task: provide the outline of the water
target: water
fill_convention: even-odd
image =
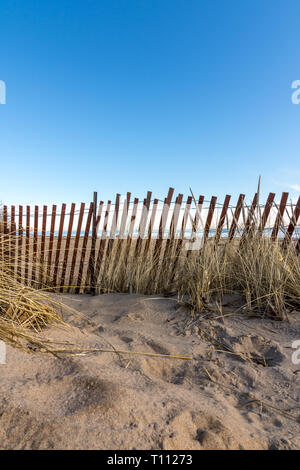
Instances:
[[[287,228],[284,228],[279,230],[277,238],[284,239]],[[270,238],[273,228],[265,228],[263,233],[266,238]],[[228,238],[229,231],[227,228],[223,228],[221,232],[221,238]],[[192,229],[186,229],[184,233],[184,238],[190,239],[192,235]],[[300,238],[300,228],[299,226],[294,229],[293,238]],[[214,237],[216,234],[216,228],[209,229],[208,237]],[[154,229],[152,232],[152,238],[157,239],[159,233],[158,229]],[[198,230],[196,234],[197,238],[202,238],[205,230]],[[241,236],[243,233],[243,228],[238,231],[236,229],[235,236]],[[181,238],[181,230],[177,230],[175,234],[175,238]],[[137,238],[139,235],[139,230],[134,230],[133,234],[133,238]],[[169,235],[169,231],[165,230],[163,238],[167,239]],[[128,231],[125,231],[122,238],[126,239],[128,236]],[[80,231],[80,237],[83,237],[85,235],[85,231]],[[74,237],[76,236],[76,230],[71,232],[71,236]],[[101,229],[98,233],[98,238],[101,238],[102,232]],[[46,231],[46,237],[50,237],[50,231]],[[63,231],[62,235],[65,237],[67,236],[67,231]],[[57,237],[59,233],[58,231],[54,231],[54,236]],[[120,232],[116,229],[116,239]],[[42,235],[42,231],[38,231],[38,236]],[[30,231],[31,238],[34,234],[34,232]],[[92,236],[92,231],[89,231],[89,236]],[[143,238],[147,238],[147,231],[145,237]],[[24,237],[24,231],[23,234]]]

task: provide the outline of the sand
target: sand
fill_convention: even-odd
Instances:
[[[7,449],[230,449],[300,449],[300,404],[299,387],[300,367],[291,363],[292,342],[300,338],[300,314],[290,315],[289,322],[276,322],[268,319],[250,318],[243,314],[232,314],[239,298],[225,299],[224,316],[212,313],[205,318],[203,314],[194,317],[173,298],[119,294],[108,294],[94,297],[86,295],[79,296],[64,294],[59,298],[87,316],[79,320],[75,315],[67,315],[73,326],[67,331],[57,327],[48,327],[47,334],[57,341],[66,341],[89,347],[192,356],[190,361],[106,353],[59,359],[38,354],[29,354],[7,347],[7,365],[0,365],[0,449]]]

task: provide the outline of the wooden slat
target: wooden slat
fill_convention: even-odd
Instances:
[[[182,202],[183,198],[183,194],[179,194],[176,198],[171,221],[170,226],[169,236],[167,240],[166,239],[166,244],[162,266],[162,270],[167,274],[170,270],[170,259],[173,247],[175,241],[176,231],[178,223],[179,215]],[[196,223],[195,219],[194,222]]]
[[[289,193],[287,192],[283,192],[282,195],[275,222],[271,236],[271,238],[274,242],[276,240],[280,226],[282,222],[283,215],[285,210],[288,198]]]
[[[44,273],[45,253],[45,247],[46,235],[47,215],[47,205],[44,205],[43,208],[42,229],[41,236],[41,240],[40,261],[40,283],[41,287],[43,286],[44,278]]]
[[[185,241],[185,232],[188,220],[190,216],[190,210],[193,198],[191,197],[193,196],[189,196],[187,199],[182,221],[181,228],[181,233],[179,241],[183,242],[181,244],[182,246],[184,239]]]
[[[176,237],[176,233],[178,224],[179,216],[183,199],[183,194],[179,194],[176,199],[171,224],[170,236],[170,240],[173,241]],[[196,229],[198,223],[197,219],[194,220],[195,226]]]
[[[47,271],[47,275],[48,279],[47,280],[47,284],[50,280],[51,267],[52,259],[52,255],[54,239],[55,225],[56,213],[57,207],[56,205],[52,205],[51,223],[50,230],[49,244],[48,255]]]
[[[164,201],[164,204],[162,210],[159,227],[159,231],[158,236],[156,240],[153,256],[155,259],[159,259],[160,253],[161,253],[162,241],[164,237],[165,227],[166,227],[167,219],[171,202],[174,191],[174,189],[173,188],[169,188],[168,194]]]
[[[32,282],[34,285],[36,278],[36,274],[37,258],[37,254],[38,234],[38,223],[39,211],[39,207],[35,205],[34,216],[34,227],[33,246],[32,266],[32,277],[31,275]]]
[[[197,233],[203,205],[204,201],[204,195],[200,195],[198,201],[196,208],[196,211],[192,225],[192,229],[191,238],[194,238],[194,236],[197,236]]]
[[[291,218],[290,223],[287,230],[285,235],[284,242],[285,245],[290,241],[292,237],[300,215],[300,195]]]
[[[126,264],[130,253],[131,245],[136,221],[136,217],[138,206],[139,200],[140,199],[136,198],[134,200],[132,212],[130,220],[130,222],[126,244],[125,255],[125,264]]]
[[[2,250],[5,262],[7,263],[8,262],[9,254],[9,246],[8,227],[8,212],[7,207],[5,204],[3,207],[3,243]]]
[[[95,296],[96,292],[96,281],[97,283],[96,274],[96,251],[97,229],[97,192],[94,192],[93,199],[93,205],[92,226],[91,247],[89,260],[88,265],[88,276],[90,280],[90,293]]]
[[[262,235],[266,225],[270,212],[275,197],[275,193],[269,193],[264,210],[262,215],[260,224],[257,235]]]
[[[26,208],[26,237],[25,256],[25,277],[24,275],[25,280],[25,284],[29,285],[28,284],[29,270],[29,257],[30,237],[30,206],[27,205]]]
[[[131,196],[131,192],[127,192],[126,199],[124,202],[123,210],[121,219],[120,228],[119,238],[122,239],[124,238],[125,231],[126,227],[126,223],[127,221],[129,208]]]
[[[4,205],[3,208],[3,220],[4,230],[4,234],[8,234],[8,212],[7,205]]]
[[[204,229],[204,235],[203,233],[204,243],[208,237],[211,224],[212,221],[215,208],[217,199],[217,197],[213,196],[212,195],[208,212]]]
[[[230,241],[233,239],[235,232],[236,229],[238,225],[238,222],[240,215],[242,209],[243,203],[245,196],[244,194],[240,194],[238,200],[236,208],[234,213],[233,216],[232,224],[231,225],[228,236],[228,240]]]
[[[192,222],[192,227],[191,234],[190,238],[191,242],[195,242],[197,238],[197,234],[199,223],[201,219],[201,212],[203,207],[204,201],[204,195],[200,195],[197,203],[194,197],[193,198],[196,208],[196,210],[194,218]],[[187,250],[186,254],[188,258],[189,257],[190,257],[192,253],[192,250]]]
[[[113,270],[115,270],[120,260],[122,249],[122,248],[126,242],[126,240],[124,240],[126,227],[126,223],[127,221],[130,202],[131,194],[132,193],[128,192],[126,197],[126,201],[124,201],[124,204],[121,218],[119,235],[118,238],[118,242],[115,259],[115,264],[113,268]]]
[[[81,231],[83,218],[84,217],[85,203],[81,203],[80,208],[78,221],[73,250],[72,260],[71,265],[69,279],[68,285],[70,286],[68,290],[72,290],[73,281],[75,272],[75,269],[77,257],[79,243]]]
[[[139,257],[141,253],[142,241],[144,239],[147,220],[149,212],[150,203],[152,194],[152,192],[148,191],[147,194],[147,198],[144,199],[141,217],[139,227],[139,231],[135,249],[135,257]]]
[[[231,195],[226,195],[224,201],[219,221],[216,232],[215,239],[215,243],[218,244],[222,233],[222,231],[227,213],[231,197]]]
[[[52,282],[54,287],[58,286],[57,285],[57,279],[59,267],[60,259],[61,244],[62,242],[63,231],[65,216],[66,209],[66,205],[64,202],[62,205],[60,219],[59,229],[56,247],[55,260],[53,276],[53,280]]]
[[[158,204],[159,203],[158,199],[154,199],[153,205],[152,208],[151,215],[148,228],[148,234],[145,245],[144,250],[143,256],[145,260],[146,259],[150,246],[152,238],[152,234],[155,222],[155,220]]]
[[[258,202],[258,193],[255,193],[250,209],[248,211],[247,220],[246,220],[244,229],[243,234],[244,235],[246,236],[249,232],[251,229],[252,224],[253,226],[253,220],[255,212]]]
[[[176,270],[179,262],[181,252],[184,245],[185,239],[184,237],[188,219],[189,219],[190,214],[190,210],[193,198],[191,197],[193,196],[188,196],[185,207],[181,226],[181,232],[180,237],[177,241],[176,245],[175,246],[175,258],[171,276],[171,283],[174,279],[176,274]]]
[[[73,224],[75,212],[75,208],[76,206],[74,202],[73,204],[72,202],[70,211],[68,228],[65,247],[63,261],[62,274],[60,284],[60,292],[64,292],[65,279],[66,275],[67,266],[70,248],[72,233]]]
[[[104,201],[100,201],[97,214],[97,218],[96,231],[98,237],[98,233],[101,219],[103,209]]]
[[[13,204],[11,207],[10,233],[11,234],[10,239],[10,267],[13,274],[15,270],[15,265],[16,259],[15,254],[16,256],[16,234],[15,213],[15,207]]]
[[[100,240],[96,264],[96,273],[95,271],[96,282],[97,282],[102,265],[104,262],[104,255],[106,243],[107,235],[107,229],[108,223],[111,204],[111,203],[110,199],[107,203],[106,209],[104,217],[104,221]]]
[[[18,249],[17,270],[17,278],[20,283],[22,279],[22,261],[23,255],[22,251],[23,239],[23,231],[24,233],[23,226],[23,206],[19,205],[18,229]]]
[[[112,251],[114,243],[116,236],[116,232],[118,224],[118,220],[120,203],[120,194],[117,194],[116,197],[114,209],[112,222],[111,226],[110,235],[108,242],[106,256],[106,261],[109,262],[109,257]]]
[[[75,290],[76,293],[79,293],[80,291],[82,280],[84,263],[86,255],[86,250],[89,234],[93,212],[93,202],[91,202],[90,205],[86,223],[86,226],[83,241],[81,254],[81,258],[79,268],[77,282],[77,286]]]
[[[136,198],[134,200],[132,213],[131,215],[129,229],[128,234],[128,238],[131,240],[133,237],[134,230],[136,219],[137,212],[139,200],[140,199]]]
[[[113,214],[110,233],[109,237],[106,243],[107,245],[104,262],[104,271],[106,272],[110,271],[110,276],[114,272],[115,266],[115,259],[110,259],[111,254],[115,243],[118,243],[118,240],[116,240],[116,231],[118,226],[118,222],[120,205],[120,194],[117,194],[116,197]]]

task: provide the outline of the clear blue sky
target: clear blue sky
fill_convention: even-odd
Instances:
[[[103,200],[128,191],[142,198],[148,190],[163,198],[169,186],[188,195],[190,185],[196,194],[215,195],[222,199],[225,193],[245,192],[249,200],[255,191],[258,175],[262,174],[263,192],[288,190],[295,199],[299,193],[300,179],[300,105],[291,104],[292,82],[300,78],[300,4],[299,0],[108,0],[83,1],[69,0],[0,0],[0,36],[1,50],[0,77],[7,85],[7,103],[0,106],[1,200],[10,203],[52,203],[89,201],[94,189]]]

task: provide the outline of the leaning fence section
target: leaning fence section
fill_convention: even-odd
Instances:
[[[160,259],[160,270],[172,251],[174,262],[184,253],[188,256],[190,251],[202,250],[204,243],[243,243],[251,237],[267,237],[285,247],[292,242],[300,252],[300,236],[298,222],[300,215],[300,196],[297,202],[289,201],[287,192],[282,193],[280,200],[276,202],[274,193],[269,194],[266,201],[262,203],[257,192],[248,204],[244,194],[240,194],[236,202],[228,194],[221,202],[214,196],[207,200],[203,194],[197,197],[193,194],[184,200],[183,194],[174,195],[174,189],[170,188],[164,200],[156,199],[149,190],[144,199],[133,198],[129,191],[124,197],[117,193],[115,200],[106,202],[97,198],[97,192],[89,204],[67,204],[47,206],[2,206],[0,225],[2,241],[1,254],[6,260],[6,264],[17,279],[27,285],[58,290],[62,292],[96,292],[96,286],[110,267],[113,252],[114,259],[113,263],[117,263],[121,252],[145,259],[150,255]]]

